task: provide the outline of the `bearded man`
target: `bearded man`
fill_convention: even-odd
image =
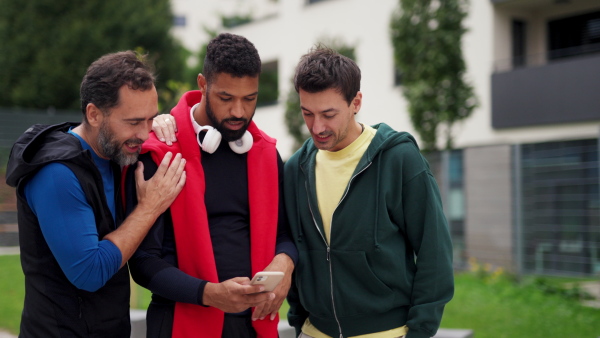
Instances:
[[[157,94],[154,84],[154,76],[142,57],[129,51],[105,55],[92,63],[83,79],[80,90],[83,123],[65,123],[51,126],[33,125],[13,145],[7,169],[7,183],[16,188],[21,261],[25,279],[25,298],[19,337],[130,337],[129,302],[129,273],[125,265],[156,219],[173,201],[185,184],[184,160],[181,155],[166,154],[155,176],[147,181],[143,180],[143,165],[138,165],[135,175],[139,204],[127,218],[123,217],[120,189],[121,166],[135,164],[143,142],[147,139],[154,118],[157,114]]]
[[[290,237],[283,199],[283,165],[272,138],[259,129],[252,120],[256,108],[261,60],[253,44],[243,37],[224,33],[209,42],[202,73],[197,76],[198,90],[185,93],[168,117],[170,126],[177,119],[176,143],[169,147],[152,133],[140,157],[146,167],[146,175],[151,175],[163,154],[170,150],[180,151],[188,161],[186,168],[189,182],[167,212],[160,217],[130,261],[134,281],[154,292],[147,314],[147,337],[226,337],[247,338],[254,337],[277,338],[277,312],[291,285],[291,276],[298,253]],[[285,277],[273,292],[260,293],[262,287],[249,284],[250,278],[259,271],[283,271]],[[135,205],[133,178],[129,173],[126,196],[130,197],[128,205]]]

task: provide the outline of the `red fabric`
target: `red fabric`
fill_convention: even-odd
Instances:
[[[157,140],[153,132],[143,146],[142,152],[150,152],[155,163],[160,163],[165,153],[169,151],[174,153],[181,152],[186,161],[185,169],[187,176],[185,187],[170,207],[174,229],[179,269],[192,276],[215,283],[219,283],[213,252],[204,200],[205,190],[205,179],[200,159],[201,154],[190,119],[190,108],[201,100],[201,91],[192,91],[185,94],[171,113],[176,118],[178,127],[177,141],[170,147]],[[264,269],[274,259],[278,218],[278,170],[275,140],[262,132],[252,121],[247,130],[252,134],[254,143],[247,156],[249,201],[250,209],[251,262],[253,274]],[[204,337],[221,337],[224,315],[220,309],[176,302],[173,329],[173,338],[188,337],[192,334]],[[254,321],[253,325],[260,338],[277,338],[277,319],[272,321],[267,319]]]

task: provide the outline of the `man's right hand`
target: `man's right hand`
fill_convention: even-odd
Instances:
[[[203,304],[209,306],[215,307],[227,313],[236,313],[261,304],[268,300],[275,299],[275,294],[271,292],[262,293],[264,286],[260,285],[250,285],[250,279],[246,277],[237,277],[218,283],[207,283],[204,290],[203,299]]]
[[[153,177],[147,181],[144,179],[143,172],[144,168],[142,162],[138,162],[138,166],[135,172],[136,180],[136,187],[138,202],[138,208],[143,208],[154,213],[157,217],[167,209],[181,191],[186,181],[186,173],[184,169],[186,161],[179,152],[174,158],[172,152],[167,152]]]

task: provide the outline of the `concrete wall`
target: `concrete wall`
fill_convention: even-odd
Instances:
[[[511,155],[511,147],[507,145],[469,148],[464,150],[464,182],[466,205],[465,238],[468,256],[476,258],[480,263],[489,263],[495,266],[501,266],[506,269],[514,271],[513,260],[512,194]]]

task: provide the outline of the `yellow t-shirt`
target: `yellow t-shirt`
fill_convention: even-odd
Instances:
[[[333,214],[347,188],[350,179],[360,159],[370,144],[377,131],[372,127],[365,125],[364,130],[358,138],[345,148],[335,152],[323,150],[319,150],[316,156],[316,190],[319,209],[322,218],[327,242],[330,243],[331,233],[331,223]],[[390,338],[403,336],[409,331],[405,325],[391,330],[363,335],[352,337],[355,338]],[[308,318],[303,325],[302,330],[305,334],[318,338],[332,338],[323,333],[311,324]],[[340,223],[335,226],[345,226]]]
[[[374,333],[356,336],[348,337],[351,338],[391,338],[402,337],[408,333],[408,328],[405,324],[405,326],[400,327],[390,330]],[[311,336],[315,338],[333,338],[323,333],[311,324],[308,317],[302,327],[302,332],[307,335]]]
[[[365,128],[359,137],[346,147],[338,151],[334,152],[323,150],[319,150],[316,156],[316,188],[319,210],[322,218],[327,242],[330,243],[330,232],[332,216],[346,189],[349,181],[360,159],[368,147],[376,132],[374,128],[364,125]]]

